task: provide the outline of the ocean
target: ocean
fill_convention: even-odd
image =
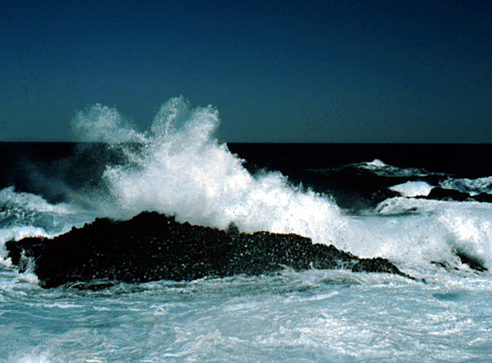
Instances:
[[[141,131],[115,109],[96,105],[78,113],[71,123],[78,143],[0,143],[0,362],[485,362],[492,356],[492,162],[492,145],[376,144],[227,144],[220,141],[218,111],[211,107],[194,107],[181,97],[165,102],[148,130]],[[225,230],[233,226],[243,233],[265,231],[277,234],[294,234],[310,238],[313,243],[330,245],[361,258],[385,258],[410,277],[387,273],[353,272],[345,268],[296,270],[286,264],[273,273],[240,274],[223,277],[211,276],[187,281],[159,280],[142,283],[115,282],[104,289],[80,289],[67,285],[44,289],[33,265],[20,270],[8,255],[6,243],[32,236],[44,237],[46,241],[100,218],[125,221],[147,210],[174,217],[177,222]]]

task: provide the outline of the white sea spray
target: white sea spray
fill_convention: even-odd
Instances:
[[[240,230],[250,232],[262,230],[283,233],[295,233],[310,237],[321,243],[333,242],[344,227],[344,220],[338,207],[328,198],[290,186],[286,178],[278,172],[263,173],[253,176],[242,165],[242,160],[228,150],[227,146],[218,142],[215,136],[219,123],[218,111],[210,106],[193,108],[182,96],[164,103],[156,115],[149,132],[139,133],[123,122],[124,118],[118,115],[117,111],[96,105],[84,113],[78,113],[72,124],[77,134],[83,136],[82,141],[94,141],[105,142],[111,147],[121,149],[130,161],[126,164],[108,166],[103,176],[109,187],[111,207],[103,207],[112,217],[126,219],[143,211],[155,211],[176,216],[177,220],[224,229],[233,222]],[[142,144],[140,148],[125,147],[121,142],[136,142]],[[122,131],[111,133],[120,126]]]

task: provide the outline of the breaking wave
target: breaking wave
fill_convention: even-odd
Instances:
[[[4,227],[0,242],[32,235],[52,236],[100,217],[126,220],[144,211],[152,211],[175,216],[177,221],[225,229],[232,224],[244,232],[268,231],[275,233],[292,233],[311,238],[315,243],[332,244],[338,248],[364,258],[384,257],[404,268],[408,267],[423,271],[436,265],[466,268],[467,262],[475,261],[488,270],[492,268],[492,236],[489,221],[492,217],[491,204],[468,201],[442,201],[422,199],[436,186],[428,176],[435,173],[421,169],[392,167],[379,160],[355,165],[364,172],[362,180],[387,186],[394,181],[384,199],[374,207],[354,213],[339,207],[328,192],[321,194],[293,182],[279,172],[263,171],[252,173],[246,169],[242,160],[217,139],[219,112],[212,106],[194,107],[182,96],[163,103],[148,131],[141,131],[115,109],[100,105],[95,105],[77,113],[72,122],[74,132],[82,143],[101,145],[110,155],[92,151],[100,149],[90,147],[85,151],[92,156],[73,163],[69,170],[76,171],[80,164],[92,188],[73,188],[50,178],[42,179],[59,191],[61,185],[68,190],[64,203],[48,202],[35,194],[15,192],[12,186],[1,191],[0,199],[4,205],[0,217]],[[489,187],[488,178],[471,181],[452,179],[440,174],[438,180],[447,177],[442,186],[462,186],[477,192]],[[337,178],[345,171],[341,169],[332,171],[329,177]],[[98,172],[97,182],[92,182],[91,169]],[[376,179],[366,179],[366,173],[373,173]]]
[[[320,242],[321,235],[324,242],[336,240],[336,232],[344,226],[340,210],[329,198],[323,197],[311,191],[302,191],[290,185],[286,177],[277,172],[251,174],[244,168],[242,160],[228,150],[227,145],[218,142],[215,134],[219,124],[218,111],[211,106],[194,108],[182,97],[174,98],[163,104],[148,131],[140,132],[113,108],[97,105],[78,113],[72,122],[74,133],[84,142],[100,142],[123,153],[126,159],[125,163],[107,166],[102,176],[109,194],[97,199],[104,202],[93,205],[112,218],[127,219],[143,211],[153,211],[176,216],[177,221],[186,221],[196,224],[224,229],[232,223],[242,231],[251,232],[262,230],[281,233],[295,233],[311,237]]]

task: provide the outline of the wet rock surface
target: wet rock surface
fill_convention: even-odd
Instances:
[[[313,244],[310,239],[293,234],[276,234],[265,232],[257,232],[253,234],[240,233],[233,226],[226,231],[176,222],[173,218],[153,212],[144,212],[128,221],[112,221],[108,219],[98,219],[80,229],[76,228],[53,239],[39,238],[26,238],[17,242],[11,241],[6,243],[6,248],[13,263],[22,271],[28,268],[28,263],[34,263],[34,271],[43,287],[48,288],[69,284],[78,288],[100,289],[110,286],[116,281],[134,283],[161,280],[191,280],[207,277],[222,277],[243,274],[251,275],[268,274],[288,267],[298,271],[312,268],[319,269],[347,269],[357,272],[385,272],[410,277],[400,271],[390,262],[382,258],[362,259],[337,249],[333,245]]]

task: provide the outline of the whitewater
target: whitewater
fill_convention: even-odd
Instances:
[[[293,361],[298,362],[484,362],[492,355],[492,249],[492,203],[476,201],[475,196],[492,194],[492,175],[455,175],[414,165],[391,163],[369,155],[358,162],[309,168],[309,155],[285,172],[269,167],[278,155],[262,154],[265,167],[243,158],[218,138],[219,114],[213,106],[195,107],[181,96],[163,103],[148,130],[142,131],[114,108],[97,104],[75,114],[71,125],[79,143],[69,152],[51,151],[48,159],[36,151],[5,167],[0,198],[0,361],[5,362],[227,362]],[[138,284],[119,284],[96,292],[65,287],[42,289],[32,267],[21,274],[7,256],[5,242],[32,236],[54,237],[102,217],[126,221],[144,210],[175,216],[177,221],[226,230],[233,224],[240,232],[295,233],[364,258],[383,257],[417,280],[389,274],[356,273],[343,270],[320,270],[294,271],[287,266],[275,275],[212,277],[191,281],[156,281]],[[454,191],[467,198],[431,198],[436,190]],[[2,159],[13,158],[14,146],[4,146]],[[60,146],[52,145],[46,148],[60,150]]]

